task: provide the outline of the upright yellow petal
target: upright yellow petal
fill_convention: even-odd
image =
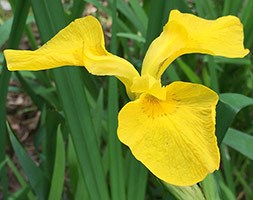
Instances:
[[[125,105],[119,113],[119,118],[118,136],[120,140],[130,148],[134,156],[139,160],[155,175],[160,179],[172,184],[181,186],[192,185],[204,179],[206,175],[219,168],[220,157],[215,134],[215,107],[219,98],[216,93],[202,85],[180,82],[175,82],[166,87],[167,93],[167,97],[166,101],[162,101],[153,96],[144,93],[140,98]]]
[[[133,82],[132,87],[131,85],[130,91],[132,95],[132,100],[139,98],[142,93],[147,93],[161,100],[165,100],[166,98],[166,89],[163,87],[161,87],[161,81],[156,79],[153,77],[147,74],[147,75],[142,76],[134,79]]]
[[[139,74],[131,64],[125,60],[121,58],[111,54],[105,49],[103,32],[100,24],[97,19],[91,16],[81,18],[76,20],[60,31],[48,42],[36,51],[20,50],[5,50],[4,52],[7,62],[8,69],[12,71],[17,70],[43,70],[68,65],[85,66],[89,72],[95,75],[112,75],[118,77],[128,88],[132,83],[132,79],[139,76]]]
[[[243,27],[239,19],[234,16],[228,16],[219,18],[215,20],[208,20],[200,18],[191,14],[184,14],[174,9],[170,14],[168,22],[165,26],[163,31],[160,36],[153,41],[150,46],[143,61],[142,74],[149,74],[158,79],[159,79],[165,70],[172,61],[181,55],[191,53],[201,53],[234,58],[239,57],[243,57],[249,53],[248,49],[244,49],[243,42]]]

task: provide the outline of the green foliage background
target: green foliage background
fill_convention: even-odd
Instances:
[[[111,200],[175,199],[168,186],[162,184],[142,165],[133,157],[129,150],[118,141],[116,134],[118,111],[128,100],[123,87],[115,78],[97,77],[92,76],[82,67],[65,67],[53,70],[34,72],[9,72],[1,51],[0,58],[0,123],[0,167],[1,193],[0,198],[7,199],[78,199]],[[22,35],[27,37],[31,49],[36,49],[42,43],[47,41],[71,21],[83,15],[91,5],[97,9],[93,14],[100,20],[106,33],[107,47],[111,52],[126,58],[130,61],[139,69],[146,50],[153,39],[159,35],[171,9],[178,9],[182,12],[189,12],[208,19],[213,19],[226,15],[235,15],[239,17],[244,25],[245,37],[245,47],[253,50],[253,1],[247,0],[152,0],[148,1],[130,0],[110,0],[106,1],[92,0],[71,0],[62,2],[58,0],[9,0],[12,10],[11,14],[6,17],[1,9],[0,41],[1,49],[8,48],[18,49]],[[251,54],[242,59],[232,59],[195,54],[184,56],[176,60],[167,70],[163,77],[164,84],[177,80],[181,80],[204,84],[219,93],[220,99],[217,109],[217,137],[219,142],[222,159],[220,170],[209,176],[200,184],[206,199],[213,200],[253,199],[253,127],[252,97],[253,85],[253,67]],[[8,82],[13,79],[19,81],[22,86],[21,90],[26,92],[41,113],[41,117],[39,125],[34,136],[34,145],[39,158],[39,163],[32,160],[10,127],[6,117],[6,95],[11,88]],[[10,192],[7,171],[13,173],[20,185],[16,192]],[[7,153],[6,148],[11,148],[17,156],[20,170]],[[39,34],[39,41],[35,36],[32,27],[36,24]]]

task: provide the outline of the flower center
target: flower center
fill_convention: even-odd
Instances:
[[[142,109],[145,114],[150,118],[165,117],[170,114],[176,110],[178,106],[177,106],[176,102],[172,101],[163,101],[149,94],[146,94],[142,99]]]
[[[133,84],[130,89],[130,90],[134,95],[132,96],[135,96],[135,99],[139,98],[141,94],[146,93],[146,94],[150,94],[150,96],[153,96],[159,99],[164,100],[166,99],[166,90],[161,85],[160,80],[158,80],[151,76],[147,74],[148,75],[144,75],[135,79],[134,78]]]

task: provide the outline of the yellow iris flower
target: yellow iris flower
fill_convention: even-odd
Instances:
[[[162,87],[160,79],[163,73],[171,62],[181,55],[191,53],[202,53],[233,58],[246,56],[249,51],[243,47],[243,28],[238,18],[233,16],[222,17],[215,20],[206,20],[190,14],[184,14],[174,9],[170,14],[169,19],[162,32],[151,44],[143,61],[141,76],[132,64],[122,58],[111,54],[105,49],[103,32],[100,24],[96,18],[90,16],[75,20],[57,34],[48,42],[36,51],[18,50],[5,50],[4,52],[9,70],[43,70],[67,65],[84,66],[91,73],[95,75],[112,75],[117,77],[125,86],[131,101],[122,108],[118,116],[118,136],[121,142],[127,145],[131,150],[134,156],[140,161],[156,176],[163,181],[180,186],[192,185],[204,179],[206,175],[219,168],[220,156],[215,133],[215,110],[218,99],[218,95],[210,89],[202,85],[177,81]]]

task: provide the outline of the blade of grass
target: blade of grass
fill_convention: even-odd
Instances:
[[[136,15],[140,20],[144,27],[144,30],[148,29],[147,28],[148,19],[146,14],[142,6],[141,6],[139,1],[137,0],[130,0],[129,2],[133,10]]]
[[[71,14],[69,18],[69,21],[71,21],[78,17],[81,17],[85,8],[86,2],[82,0],[75,0],[74,2],[73,0],[73,5],[71,9]]]
[[[58,90],[63,103],[63,106],[67,122],[71,132],[71,134],[79,162],[81,171],[87,185],[91,199],[101,198],[105,199],[109,199],[109,197],[105,179],[105,175],[103,169],[98,145],[96,141],[96,136],[92,121],[88,103],[82,86],[82,80],[80,80],[79,71],[72,69],[70,70],[66,69],[63,71],[55,71],[54,77],[57,83]]]
[[[26,198],[30,200],[36,199],[35,198],[35,197],[32,192],[31,189],[26,182],[22,176],[17,168],[14,164],[12,160],[11,161],[9,157],[7,157],[7,163],[10,168],[12,172],[15,176],[22,187],[24,188],[28,187],[29,189],[29,191],[27,193]]]
[[[209,73],[208,72],[207,67],[205,66],[203,66],[202,71],[202,76],[203,84],[208,87],[210,87],[211,83],[209,82],[211,82]]]
[[[187,5],[187,3],[185,0],[181,1],[173,0],[169,1],[159,0],[151,0],[150,4],[150,8],[148,22],[148,27],[146,37],[146,42],[144,47],[144,51],[146,51],[151,43],[161,32],[164,26],[168,19],[169,14],[172,9],[179,9],[183,12],[190,12],[190,10]]]
[[[198,15],[205,18],[210,19],[216,19],[218,15],[216,11],[218,9],[215,9],[214,2],[211,0],[201,1],[203,0],[195,0],[196,8]]]
[[[50,190],[48,199],[51,200],[61,199],[63,188],[64,181],[65,175],[65,151],[64,142],[60,128],[59,126],[57,130],[56,143],[56,148],[55,157],[54,162],[55,160],[54,166],[53,175],[52,177]]]
[[[38,48],[38,45],[35,37],[33,33],[32,28],[28,25],[26,25],[25,30],[26,35],[27,37],[32,50],[34,50]]]
[[[195,83],[199,83],[199,84],[203,82],[200,79],[190,67],[190,66],[185,63],[182,59],[178,58],[176,61],[176,62],[185,74],[189,79],[191,82]]]
[[[110,182],[112,198],[114,200],[124,200],[126,199],[125,194],[125,185],[123,169],[123,162],[121,145],[117,137],[117,125],[118,105],[117,80],[111,77],[109,81],[109,85],[108,87],[109,91],[108,96],[108,136],[108,142],[110,158],[110,167],[109,171],[110,175]]]
[[[109,199],[109,196],[99,150],[99,146],[98,146],[89,108],[82,84],[83,82],[80,75],[83,72],[78,68],[68,67],[70,68],[63,68],[52,70],[59,96],[63,104],[63,108],[68,126],[70,130],[71,135],[77,155],[82,175],[86,183],[91,199]],[[66,25],[65,22],[63,9],[60,1],[52,1],[48,0],[40,1],[32,0],[32,4],[37,24],[44,42],[54,35],[59,29]]]
[[[167,6],[166,4],[165,9],[165,10],[167,9],[168,11],[174,9],[178,9],[182,12],[192,13],[191,12],[191,10],[188,5],[189,4],[188,0],[180,0],[182,1],[174,0],[169,0],[171,1],[166,1]],[[168,16],[166,15],[163,17],[167,18]],[[165,14],[168,14],[166,11]]]
[[[125,183],[123,169],[123,162],[121,145],[118,139],[116,134],[117,130],[118,100],[118,94],[117,89],[118,91],[117,80],[113,77],[109,77],[108,96],[108,144],[109,152],[110,166],[109,170],[110,178],[110,183],[112,200],[126,200],[125,193]],[[118,2],[117,0],[113,0],[112,9],[112,13],[113,13],[112,17],[113,21],[112,28],[112,35],[110,48],[112,53],[117,54],[117,35],[116,37],[117,29],[117,6]]]
[[[252,195],[252,188],[245,179],[242,174],[243,173],[240,173],[236,168],[235,171],[234,170],[237,179],[243,187],[244,192],[246,195],[247,196],[252,197],[253,193]],[[250,197],[249,199],[251,199]]]
[[[0,164],[5,158],[6,136],[6,123],[5,125],[6,117],[6,98],[8,89],[8,85],[11,74],[7,69],[6,67],[6,63],[4,61],[2,72],[0,78],[0,128],[1,132],[0,137]],[[16,9],[14,15],[13,21],[9,38],[11,38],[8,44],[8,48],[13,48],[13,49],[17,48],[19,43],[21,39],[25,24],[27,18],[30,5],[30,2],[27,0],[19,0],[17,3]],[[2,186],[3,198],[5,199],[7,198],[8,188],[8,182],[7,178],[6,169],[7,168],[3,167],[0,173],[1,180]]]
[[[44,101],[41,98],[40,96],[36,95],[34,91],[22,76],[19,72],[15,72],[15,74],[17,77],[19,81],[22,85],[27,93],[31,98],[35,105],[36,105],[41,111],[44,105]]]
[[[120,13],[122,13],[135,27],[138,31],[140,31],[143,36],[147,35],[146,34],[146,30],[145,26],[142,22],[129,6],[126,2],[126,1],[121,0],[117,0],[117,7]],[[115,0],[109,0],[112,2]],[[112,14],[114,14],[113,12]]]
[[[210,74],[210,81],[211,85],[210,86],[215,92],[219,93],[219,85],[217,73],[216,68],[217,70],[217,65],[214,61],[214,58],[212,56],[208,56],[208,67]]]
[[[233,59],[229,58],[221,57],[216,56],[218,57],[213,57],[214,61],[214,62],[219,64],[219,63],[234,65],[251,65],[251,61],[248,57],[244,58],[231,58]]]
[[[224,3],[223,12],[222,14],[223,16],[231,14],[233,15],[237,15],[242,6],[244,2],[242,1],[229,0],[225,0]]]
[[[45,158],[42,163],[42,168],[45,174],[46,174],[50,181],[51,180],[54,172],[54,168],[56,156],[56,148],[55,148],[57,144],[57,129],[59,125],[60,124],[64,124],[64,120],[60,113],[59,114],[56,110],[49,108],[45,107],[42,111],[40,123],[40,127],[37,129],[39,130],[36,135],[37,146],[42,145],[42,151]]]
[[[8,198],[8,200],[20,200],[27,199],[27,193],[28,193],[30,189],[28,186],[24,186],[26,187],[23,187],[14,193],[11,194]]]
[[[222,199],[232,200],[236,200],[236,196],[235,195],[231,190],[226,184],[222,175],[222,172],[221,171],[217,171],[216,174],[217,182],[220,188],[220,195]]]
[[[69,183],[71,193],[69,194],[72,198],[69,199],[78,199],[76,200],[83,199],[90,199],[89,194],[87,187],[83,178],[83,176],[79,176],[80,172],[80,167],[78,166],[78,162],[76,154],[71,137],[69,134],[68,145],[67,159],[68,165],[69,175],[70,181],[70,185]]]
[[[89,194],[87,190],[88,189],[83,189],[86,188],[87,188],[85,184],[83,179],[78,179],[78,181],[76,191],[74,195],[76,200],[82,199],[86,200],[84,199],[91,199],[89,196]]]
[[[131,33],[127,33],[119,32],[118,31],[117,36],[120,37],[134,40],[140,43],[145,43],[145,38],[136,34]]]
[[[179,81],[180,79],[179,75],[178,74],[174,65],[175,64],[171,64],[170,67],[167,68],[165,72],[165,75],[168,76],[168,77],[171,82],[175,81]]]
[[[150,6],[150,10],[148,23],[148,27],[146,37],[146,42],[144,47],[144,51],[146,51],[151,43],[153,39],[157,37],[161,31],[163,25],[160,23],[163,22],[164,20],[164,14],[163,9],[164,11],[165,3],[167,1],[161,0],[151,0]],[[158,21],[159,23],[157,23]]]
[[[2,46],[7,40],[9,36],[11,29],[11,28],[13,21],[13,17],[11,17],[2,24],[1,23],[0,30],[0,36],[1,34],[0,41],[0,47],[2,47]]]
[[[25,173],[28,178],[32,188],[35,192],[38,199],[41,200],[47,199],[48,191],[49,187],[47,186],[49,185],[48,181],[43,174],[39,167],[37,167],[35,163],[34,163],[26,152],[13,133],[10,127],[8,125],[8,130],[11,143],[17,157],[21,166]]]
[[[253,11],[252,13],[253,7],[253,1],[247,1],[244,5],[244,6],[241,12],[241,19],[244,26],[245,45],[245,47],[251,48],[253,44],[253,34],[252,36],[253,27],[252,21],[253,15]]]
[[[90,110],[92,115],[93,123],[93,124],[97,126],[94,126],[96,134],[97,143],[101,143],[100,142],[102,136],[102,132],[104,108],[104,96],[103,89],[101,88],[98,96],[96,100],[94,99],[93,98],[90,93],[86,90],[85,89],[85,93],[87,97],[88,102],[90,106]]]
[[[226,184],[229,188],[233,194],[236,194],[235,181],[234,183],[233,176],[233,169],[234,167],[229,163],[231,163],[231,159],[229,153],[228,155],[227,146],[223,144],[221,144],[220,147],[221,157],[224,170],[224,177],[225,175]]]
[[[104,6],[101,1],[95,0],[84,0],[85,2],[93,4],[93,5],[99,9],[100,9],[110,16],[112,16],[112,13],[110,9],[107,8],[109,7]],[[124,21],[119,18],[118,19],[118,24],[121,29],[121,31],[127,32],[131,32],[130,28],[126,25]]]
[[[250,135],[234,129],[233,128],[229,128],[224,138],[223,143],[224,143],[234,149],[246,156],[252,160],[253,160],[253,141],[253,137]]]
[[[0,165],[0,170],[5,166],[7,162],[7,158],[1,162]]]
[[[214,174],[208,174],[208,175],[201,183],[201,187],[203,190],[203,192],[205,196],[206,200],[220,200],[220,198],[218,190],[218,186],[214,176]]]
[[[130,151],[128,151],[127,154],[126,159],[126,163],[129,165],[128,168],[129,169],[127,175],[128,179],[127,180],[127,200],[131,200],[135,199],[142,200],[146,199],[145,197],[147,184],[148,174],[148,170],[138,161],[134,158]]]
[[[229,187],[223,182],[219,181],[218,183],[221,191],[223,194],[222,200],[223,199],[232,200],[236,200],[236,196],[232,193]]]

